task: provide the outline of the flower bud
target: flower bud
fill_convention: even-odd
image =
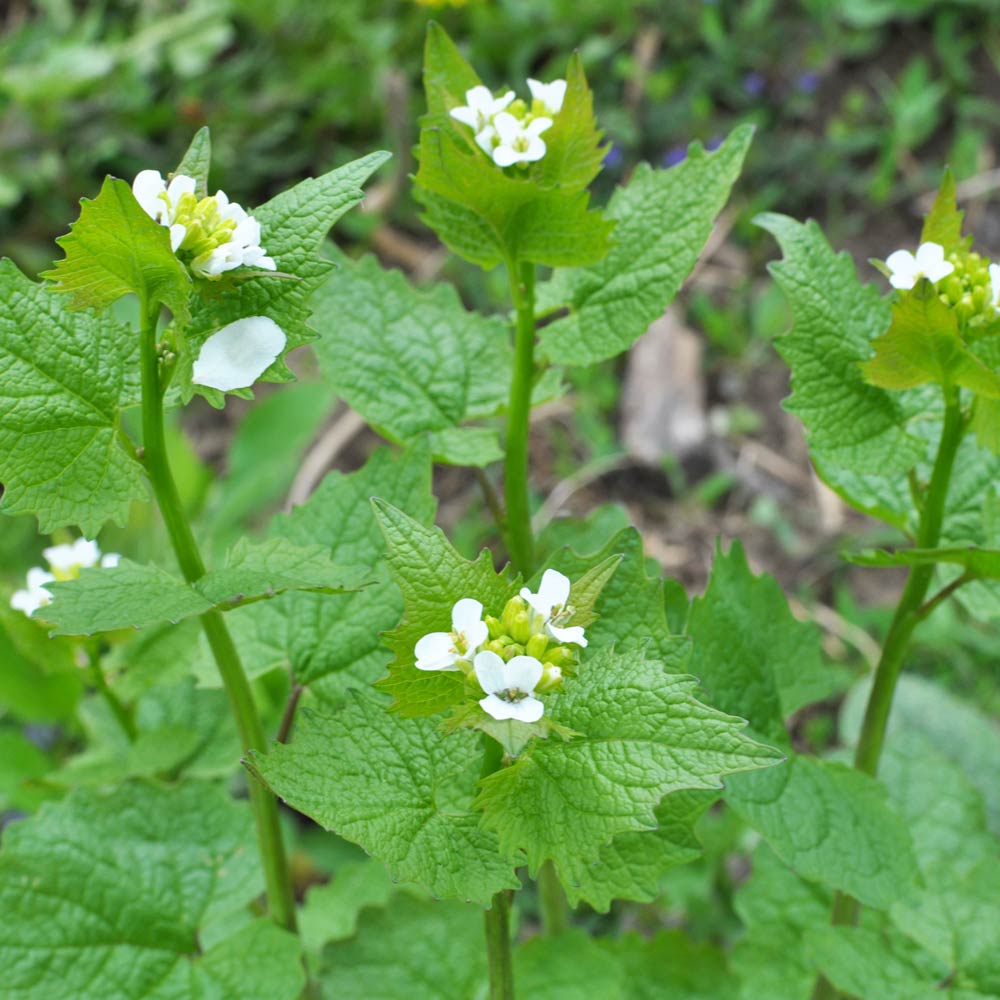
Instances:
[[[502,656],[505,648],[512,641],[509,636],[502,636],[485,644],[484,648]]]
[[[575,660],[575,654],[568,648],[564,646],[555,646],[545,652],[543,663],[561,667],[571,665]]]
[[[516,656],[524,655],[525,651],[525,647],[521,644],[513,643],[506,646],[500,654],[503,659],[507,661]]]
[[[497,618],[488,614],[484,619],[488,627],[490,639],[499,639],[504,633],[504,629],[501,621]]]
[[[562,686],[562,671],[558,666],[546,664],[543,673],[542,678],[536,686],[536,690],[540,692],[546,692]]]
[[[531,637],[530,618],[526,604],[519,596],[510,599],[504,609],[502,617],[502,621],[506,634],[510,635],[516,642],[525,643]]]
[[[509,105],[508,109],[506,110],[516,118],[520,119],[524,117],[528,110],[526,102],[522,99],[518,98]]]
[[[526,654],[537,659],[542,660],[548,646],[548,637],[541,633],[533,635],[527,642],[526,647]]]

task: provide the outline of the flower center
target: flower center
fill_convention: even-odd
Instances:
[[[223,219],[219,210],[218,202],[215,197],[206,197],[199,200],[194,194],[184,193],[174,206],[167,205],[172,209],[172,223],[184,225],[186,233],[178,249],[196,258],[209,254],[218,247],[230,241],[237,224],[235,219]],[[166,201],[166,193],[160,196]]]
[[[497,696],[503,700],[511,703],[515,703],[520,701],[527,697],[527,693],[513,687],[497,693]]]

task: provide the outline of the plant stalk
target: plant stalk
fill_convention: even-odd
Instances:
[[[877,773],[893,698],[905,654],[916,625],[930,612],[923,604],[934,573],[934,563],[912,567],[893,616],[876,670],[854,757],[854,767],[874,777]],[[945,412],[942,432],[917,531],[916,544],[918,548],[934,548],[939,544],[949,486],[956,454],[965,430],[965,424],[957,388],[945,388]],[[847,894],[836,893],[831,920],[836,925],[854,925],[857,921],[861,905]],[[820,977],[813,992],[813,1000],[835,1000],[839,993],[824,977]]]
[[[104,674],[98,652],[93,649],[87,649],[87,656],[90,674],[93,685],[105,702],[119,724],[130,743],[134,743],[137,737],[136,725],[132,714],[110,687]]]
[[[548,936],[560,933],[568,929],[570,921],[568,903],[552,861],[546,861],[539,870],[536,881],[543,932]]]
[[[191,584],[205,575],[205,567],[179,496],[168,461],[163,420],[163,387],[160,382],[156,344],[156,332],[159,304],[149,307],[143,302],[141,338],[143,460],[178,563],[186,580]],[[277,799],[255,777],[248,777],[249,796],[254,814],[270,912],[276,923],[292,932],[296,930],[295,902],[279,821]],[[223,682],[236,723],[243,752],[266,748],[266,739],[249,684],[227,626],[219,612],[211,611],[201,616],[200,620]]]
[[[504,475],[504,490],[506,506],[506,542],[511,561],[516,569],[527,577],[534,570],[534,542],[531,524],[528,473],[528,454],[532,389],[534,377],[534,357],[535,335],[534,300],[535,266],[528,261],[518,264],[508,263],[511,291],[516,313],[515,354],[508,413]]]

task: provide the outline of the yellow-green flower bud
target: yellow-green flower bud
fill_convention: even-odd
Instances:
[[[542,678],[536,686],[536,690],[540,692],[546,692],[562,686],[562,672],[558,666],[546,664],[544,668]]]
[[[494,616],[488,615],[483,619],[488,627],[490,638],[495,639],[500,638],[504,633],[502,622]]]
[[[504,650],[508,644],[512,641],[509,636],[503,636],[486,643],[484,648],[502,656]]]
[[[963,285],[961,280],[956,274],[952,274],[945,280],[943,289],[946,300],[952,304],[956,304],[961,298],[964,291]]]
[[[570,665],[575,662],[575,654],[568,648],[564,646],[555,646],[545,652],[543,663],[550,664],[561,667]]]
[[[502,623],[506,634],[517,637],[515,627],[519,615],[527,612],[527,604],[519,597],[513,597],[507,603],[504,608],[502,615]]]
[[[524,655],[525,651],[525,647],[521,644],[513,643],[506,646],[501,654],[502,658],[508,661],[516,656]]]
[[[539,633],[531,636],[526,645],[526,654],[540,660],[542,659],[548,647],[548,638],[543,634]]]
[[[510,104],[506,110],[516,118],[521,119],[525,116],[528,110],[526,102],[522,99],[518,98]]]

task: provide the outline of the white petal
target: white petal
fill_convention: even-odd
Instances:
[[[544,712],[544,705],[539,699],[529,696],[509,705],[511,709],[510,718],[526,723],[533,723],[538,721],[542,716]]]
[[[457,658],[453,650],[453,641],[450,633],[437,632],[424,635],[415,645],[414,652],[416,660],[415,665],[419,670],[459,670],[455,665]]]
[[[470,656],[482,645],[486,642],[489,634],[488,626],[482,621],[477,621],[470,624],[463,629],[463,633],[466,641],[466,657]]]
[[[236,227],[229,241],[248,247],[259,247],[261,236],[261,231],[259,222],[252,216],[247,216],[246,218],[237,223]]]
[[[480,115],[475,109],[464,106],[452,108],[449,113],[451,117],[464,124],[475,129],[479,123],[480,119]]]
[[[995,307],[1000,307],[1000,265],[992,263],[989,267],[989,273],[991,284],[991,290],[992,302]]]
[[[530,136],[538,136],[551,127],[553,123],[552,119],[545,117],[540,117],[532,120],[528,125],[525,130]]]
[[[917,267],[921,270],[932,268],[944,261],[944,249],[940,244],[933,242],[925,242],[920,245],[915,256],[915,260]]]
[[[256,262],[256,266],[261,269],[272,271],[276,271],[277,267],[276,262],[270,256],[263,256]]]
[[[493,160],[495,164],[501,167],[508,167],[519,161],[520,157],[510,146],[502,145],[498,145],[493,149],[492,154]]]
[[[69,573],[80,567],[90,567],[96,564],[100,557],[100,551],[96,542],[81,538],[72,543],[54,546],[44,549],[42,553],[54,571],[62,573]]]
[[[585,648],[588,644],[584,634],[584,628],[581,626],[570,626],[562,628],[548,624],[546,627],[550,635],[560,643],[572,643]]]
[[[132,187],[133,196],[149,217],[159,221],[159,215],[166,207],[159,195],[166,190],[166,185],[159,171],[151,170],[143,170],[135,177]]]
[[[103,555],[100,561],[100,566],[103,568],[114,568],[119,565],[121,558],[120,554],[116,553],[108,553]]]
[[[889,255],[885,262],[891,273],[890,283],[894,288],[905,289],[912,288],[915,283],[917,270],[917,263],[913,254],[906,250],[898,250]]]
[[[457,601],[452,611],[452,620],[453,628],[457,631],[462,631],[468,626],[481,621],[483,610],[483,603],[471,598],[467,598]]]
[[[176,252],[185,238],[187,231],[186,227],[182,224],[172,224],[169,229],[171,249]]]
[[[482,150],[491,156],[493,149],[493,140],[497,135],[496,130],[492,125],[488,125],[476,134],[475,140]]]
[[[535,688],[541,679],[544,669],[540,661],[534,657],[525,655],[520,655],[514,657],[506,663],[504,689],[515,689],[525,694],[530,694]]]
[[[194,383],[226,391],[251,386],[275,360],[286,346],[286,335],[270,317],[254,316],[238,320],[225,326],[215,333],[205,342],[193,367],[192,379]]]
[[[514,101],[516,95],[512,89],[493,101],[491,110],[493,114],[501,112]]]
[[[499,655],[489,650],[484,650],[476,654],[474,661],[474,667],[477,678],[484,691],[488,694],[493,694],[507,689],[505,670],[506,665]]]
[[[494,99],[491,91],[485,85],[478,85],[466,91],[465,97],[469,108],[487,115],[491,114]]]
[[[28,588],[33,591],[38,591],[45,583],[55,582],[55,576],[49,572],[40,567],[34,567],[28,570],[27,577]]]
[[[496,720],[501,721],[514,718],[517,706],[515,704],[502,699],[491,693],[486,697],[479,701],[480,706],[491,716]]]
[[[916,282],[916,278],[914,274],[902,273],[897,272],[892,274],[889,279],[890,285],[896,289],[905,290],[912,289]]]
[[[493,121],[493,125],[499,136],[503,145],[510,146],[522,131],[521,124],[514,116],[507,112],[501,112],[494,117]]]
[[[98,564],[102,555],[96,541],[79,538],[73,544],[76,564],[83,568],[88,568]]]
[[[194,194],[197,186],[195,179],[186,175],[181,174],[177,174],[170,181],[166,189],[168,199],[172,208],[176,208],[178,202],[184,194]]]
[[[543,574],[539,588],[539,597],[543,599],[546,605],[544,613],[548,616],[554,607],[562,607],[566,605],[569,599],[571,588],[571,582],[568,577],[554,569],[547,569]]]
[[[528,86],[533,99],[544,101],[544,97],[546,90],[546,85],[540,81],[532,78],[528,78],[527,81]]]
[[[22,589],[14,592],[10,599],[10,606],[15,610],[20,611],[29,616],[40,606],[36,595],[32,592],[26,589]]]
[[[522,159],[527,162],[534,162],[539,160],[544,157],[547,148],[545,142],[540,138],[536,136],[532,136],[529,141],[527,149],[522,154]]]
[[[546,102],[548,106],[553,113],[560,111],[563,104],[567,88],[567,81],[562,79],[558,79],[548,84],[548,93]]]

